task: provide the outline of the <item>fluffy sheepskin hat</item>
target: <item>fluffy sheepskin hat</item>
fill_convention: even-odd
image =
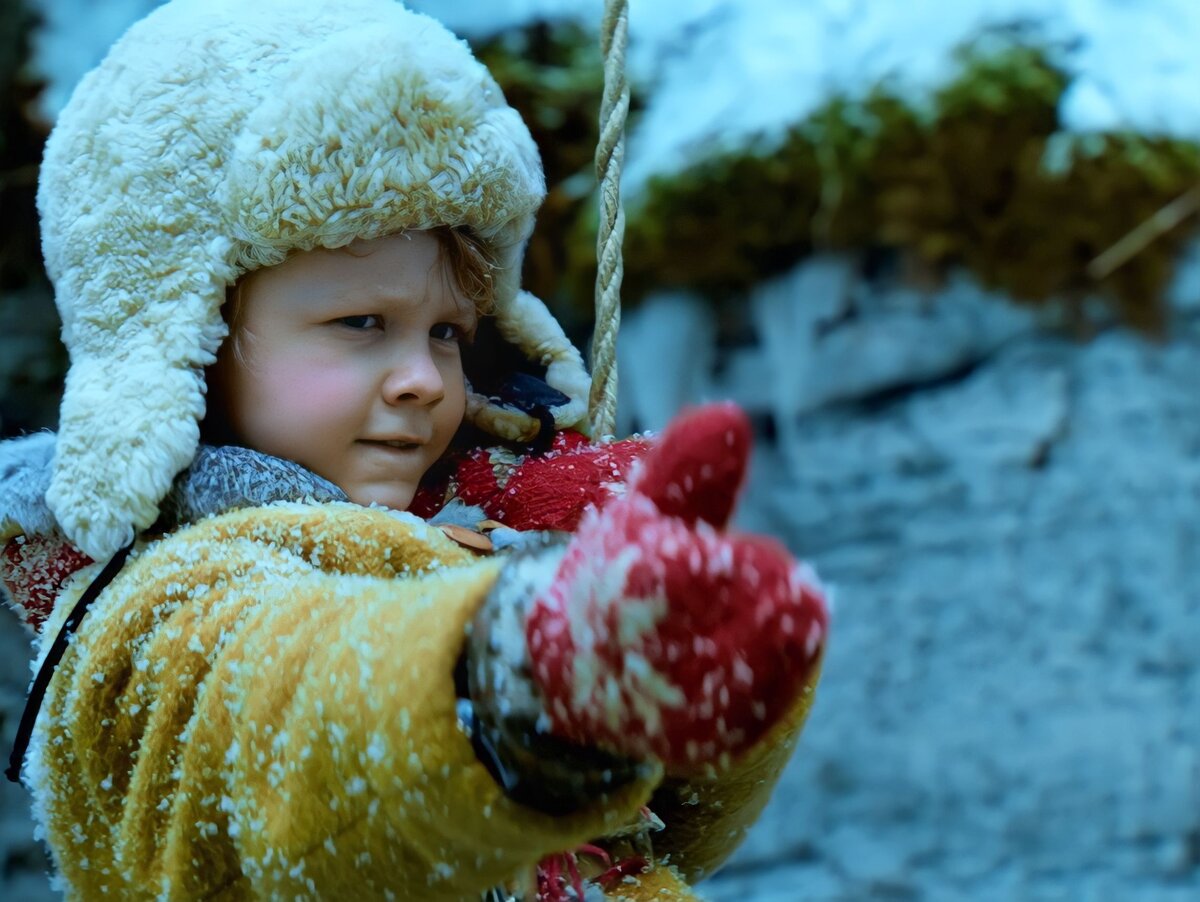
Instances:
[[[47,144],[38,197],[46,259],[70,355],[49,503],[68,537],[93,558],[104,559],[156,519],[160,501],[196,452],[204,406],[203,367],[211,363],[227,331],[219,312],[228,288],[245,272],[282,262],[290,251],[344,246],[356,239],[441,226],[470,226],[495,252],[496,324],[500,336],[546,369],[546,382],[568,398],[550,411],[559,429],[578,424],[585,416],[588,382],[582,359],[541,302],[519,289],[520,261],[546,188],[538,154],[525,125],[468,47],[435,21],[386,0],[173,0],[132,27],[76,89]],[[467,419],[501,439],[529,440],[540,424],[525,413],[470,393]]]

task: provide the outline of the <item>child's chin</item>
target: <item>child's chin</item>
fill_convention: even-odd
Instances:
[[[369,485],[362,486],[352,486],[345,489],[350,500],[354,503],[365,506],[376,505],[399,511],[406,510],[411,505],[415,492],[415,486],[390,484],[386,485]]]

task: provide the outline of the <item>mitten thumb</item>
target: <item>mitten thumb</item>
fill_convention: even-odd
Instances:
[[[752,444],[752,430],[746,415],[732,402],[712,404],[686,411],[673,420],[654,447],[644,458],[630,487],[631,492],[649,497],[663,514],[679,518],[689,525],[703,520],[718,529],[723,528],[731,517],[745,474]]]

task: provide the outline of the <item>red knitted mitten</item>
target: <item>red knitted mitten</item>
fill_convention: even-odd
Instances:
[[[10,605],[24,624],[39,634],[45,621],[53,611],[55,601],[65,584],[76,572],[93,563],[92,559],[78,550],[60,533],[46,535],[18,536],[10,540],[0,548],[0,588],[7,590]]]
[[[752,440],[748,420],[733,404],[704,406],[678,418],[644,459],[626,496],[584,516],[549,588],[533,601],[526,620],[526,638],[536,683],[544,699],[555,735],[583,744],[595,744],[632,759],[656,758],[671,767],[713,762],[753,745],[792,705],[818,658],[827,632],[827,613],[823,592],[813,572],[770,538],[725,533],[746,466]]]

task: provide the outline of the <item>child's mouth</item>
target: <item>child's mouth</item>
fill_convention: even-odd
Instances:
[[[418,442],[395,440],[374,440],[366,439],[358,441],[364,444],[393,450],[406,451],[414,450],[420,447]]]

